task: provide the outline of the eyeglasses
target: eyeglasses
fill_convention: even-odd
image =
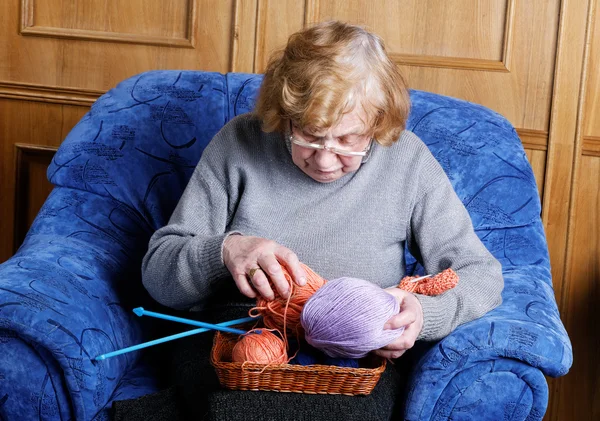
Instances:
[[[346,148],[338,147],[334,147],[328,146],[323,143],[317,143],[319,139],[315,139],[315,141],[311,142],[295,137],[293,133],[293,124],[290,119],[290,124],[289,141],[301,147],[316,150],[325,150],[333,153],[339,155],[349,157],[365,157],[368,153],[371,147],[373,142],[373,138],[370,139],[368,145],[364,149],[359,151],[353,150],[352,145]]]

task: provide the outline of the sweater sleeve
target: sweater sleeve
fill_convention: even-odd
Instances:
[[[423,308],[424,326],[417,340],[439,340],[451,333],[457,326],[480,317],[502,303],[501,293],[504,285],[501,265],[485,247],[474,231],[469,214],[452,187],[449,180],[440,168],[437,172],[439,181],[416,202],[412,213],[407,241],[409,249],[415,258],[423,263],[426,273],[435,274],[450,267],[459,275],[459,281],[456,287],[437,296],[426,296],[415,293]]]
[[[142,280],[145,287],[153,298],[161,304],[180,310],[186,310],[196,307],[202,307],[218,282],[229,276],[229,272],[222,260],[222,246],[225,238],[232,233],[226,231],[230,215],[229,204],[233,199],[220,179],[225,165],[220,154],[211,147],[216,138],[207,147],[167,225],[156,231],[150,240],[148,250],[142,262]]]

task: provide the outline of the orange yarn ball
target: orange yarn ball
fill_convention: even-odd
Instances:
[[[291,286],[291,294],[289,300],[278,295],[276,291],[274,300],[268,301],[261,296],[257,300],[257,311],[262,315],[263,319],[264,325],[272,329],[277,329],[283,332],[285,323],[285,329],[297,334],[303,330],[300,321],[301,312],[307,300],[321,287],[325,284],[325,280],[306,265],[301,264],[307,275],[307,283],[303,286],[299,286],[293,281],[291,276],[284,266],[281,266],[285,277]]]
[[[453,288],[457,285],[459,278],[454,269],[448,268],[440,273],[429,278],[426,278],[416,282],[411,282],[411,280],[417,278],[417,276],[407,276],[402,279],[398,288],[399,288],[408,292],[432,296],[438,295],[448,290]]]
[[[242,336],[235,345],[232,351],[232,361],[243,363],[248,362],[260,364],[285,364],[288,360],[285,344],[283,340],[276,335],[263,328],[260,333],[252,331]]]

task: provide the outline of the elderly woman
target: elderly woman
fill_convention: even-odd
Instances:
[[[477,238],[469,216],[442,169],[423,142],[405,128],[410,102],[406,84],[387,54],[381,39],[360,27],[328,21],[292,35],[285,49],[270,59],[254,113],[235,117],[215,136],[206,149],[168,225],[153,234],[143,264],[143,283],[154,299],[167,306],[183,310],[201,310],[218,307],[251,307],[257,294],[271,300],[276,293],[286,296],[290,288],[281,271],[285,265],[299,286],[306,282],[300,261],[328,280],[345,276],[364,279],[385,288],[401,302],[401,312],[388,321],[388,328],[407,326],[401,337],[376,353],[389,358],[398,358],[418,340],[440,340],[461,324],[481,316],[500,304],[503,281],[500,265]],[[452,267],[461,279],[455,288],[435,297],[412,294],[395,288],[405,273],[405,244],[430,275]]]

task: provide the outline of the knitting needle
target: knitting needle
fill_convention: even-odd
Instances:
[[[132,310],[137,316],[148,316],[177,322],[201,327],[214,330],[218,330],[239,335],[248,333],[242,330],[225,327],[229,325],[221,324],[214,324],[188,319],[163,314],[145,310],[141,307],[139,307]],[[253,318],[248,321],[256,320],[256,318]]]
[[[417,282],[423,279],[431,277],[433,275],[426,275],[410,280],[411,281],[408,281],[412,283]]]
[[[206,332],[213,329],[205,328],[200,328],[172,335],[162,338],[150,341],[118,350],[97,356],[93,359],[97,361],[108,359],[115,356],[149,347],[155,345],[169,341],[196,334]],[[258,320],[254,317],[243,318],[221,323],[215,326],[223,327],[240,324]],[[240,332],[247,333],[242,331]]]

